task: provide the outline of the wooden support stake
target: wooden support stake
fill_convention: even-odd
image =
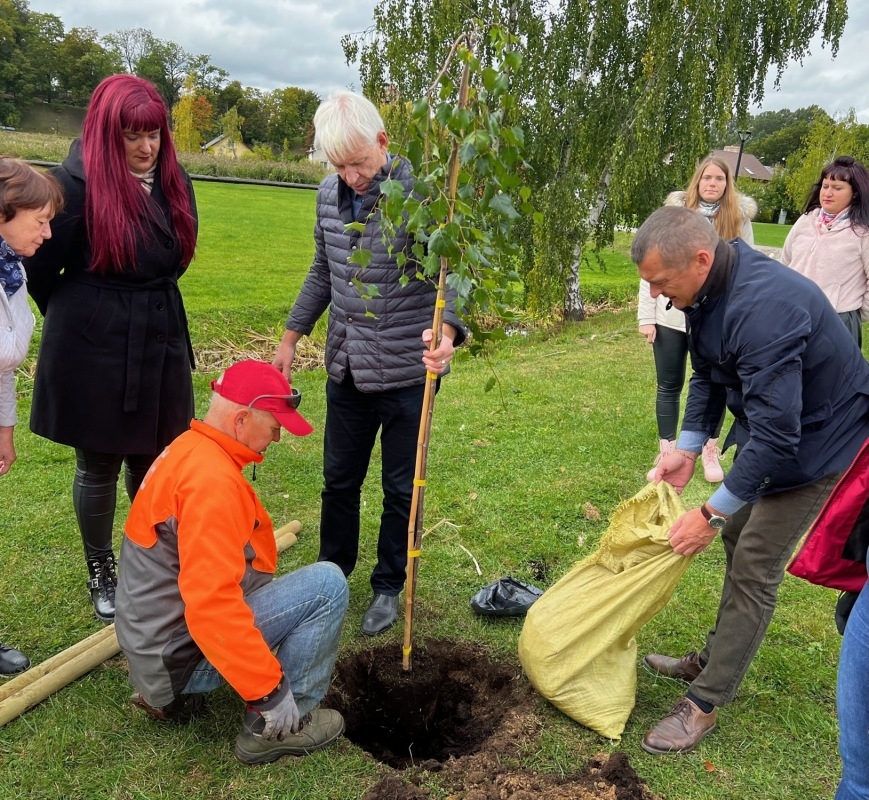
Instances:
[[[19,716],[51,695],[120,652],[114,625],[112,624],[61,652],[0,686],[0,727]],[[299,521],[293,520],[275,531],[276,545],[279,553],[297,542],[297,533],[302,527]]]

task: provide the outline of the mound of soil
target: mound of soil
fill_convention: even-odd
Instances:
[[[466,643],[429,640],[413,652],[411,672],[403,670],[400,655],[394,644],[353,653],[336,664],[334,685],[322,704],[340,710],[346,721],[345,736],[392,770],[385,774],[366,795],[364,800],[421,800],[432,795],[422,784],[435,774],[437,783],[450,793],[451,800],[656,800],[631,767],[625,753],[599,754],[589,761],[581,773],[571,776],[545,774],[522,769],[520,751],[537,737],[542,723],[534,710],[538,701],[531,687],[522,680],[519,665],[494,662],[484,648]]]

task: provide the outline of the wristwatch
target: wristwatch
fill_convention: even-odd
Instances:
[[[723,528],[727,522],[727,518],[713,514],[712,514],[704,503],[700,508],[701,512],[706,520],[709,526],[715,530],[719,530]]]

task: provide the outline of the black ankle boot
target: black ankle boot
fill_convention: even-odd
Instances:
[[[88,585],[96,617],[101,621],[108,623],[113,623],[115,618],[115,590],[117,583],[115,555],[111,554],[101,559],[97,558],[87,560],[90,577]]]

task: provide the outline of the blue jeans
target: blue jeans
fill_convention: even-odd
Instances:
[[[301,716],[316,708],[328,690],[349,596],[346,580],[337,565],[320,561],[284,575],[246,596],[245,600],[253,611],[255,624],[281,663],[284,675],[288,680]],[[221,674],[204,658],[197,667],[182,694],[190,694],[211,691],[219,687],[224,681]]]
[[[869,582],[861,592],[850,614],[844,633],[839,663],[837,687],[837,704],[840,732],[839,743],[843,766],[843,775],[835,796],[835,800],[869,800]]]
[[[360,532],[360,507],[361,491],[378,431],[381,439],[383,510],[381,515],[376,565],[371,576],[371,585],[375,593],[394,596],[400,593],[405,581],[409,521],[420,419],[425,388],[424,384],[380,392],[360,392],[349,376],[342,384],[328,379],[326,387],[327,407],[324,437],[324,488],[322,494],[319,559],[336,563],[348,577],[357,562]]]

